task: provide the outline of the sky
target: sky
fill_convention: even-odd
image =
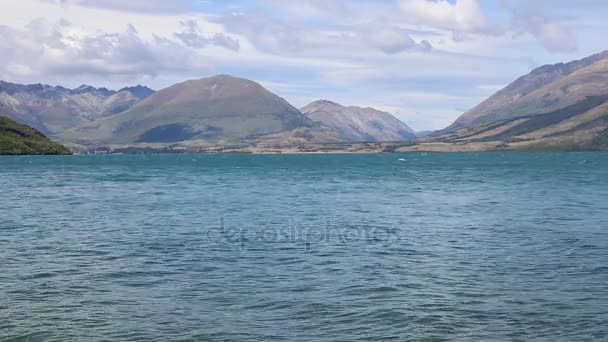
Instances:
[[[115,89],[138,84],[146,85],[157,90],[181,81],[225,74],[255,80],[299,108],[315,100],[324,99],[347,105],[371,107],[390,112],[416,130],[443,129],[464,112],[535,67],[577,59],[608,49],[608,0],[246,0],[0,0],[0,79],[17,83],[38,83],[75,87],[84,84]]]

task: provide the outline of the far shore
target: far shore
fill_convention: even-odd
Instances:
[[[521,152],[530,151],[539,152],[543,151],[556,152],[606,151],[605,149],[564,146],[515,142],[517,143],[508,143],[500,142],[491,142],[460,144],[437,142],[424,142],[420,143],[404,142],[379,142],[357,143],[302,144],[287,146],[274,146],[246,145],[242,146],[182,144],[154,144],[114,145],[93,147],[77,146],[68,146],[77,154],[209,154],[369,154],[392,153],[452,153],[475,152]]]

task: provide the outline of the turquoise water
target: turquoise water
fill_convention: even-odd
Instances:
[[[30,157],[0,157],[0,341],[426,341],[598,341],[608,339],[608,153],[514,154],[489,153],[479,154],[287,155],[170,155]]]

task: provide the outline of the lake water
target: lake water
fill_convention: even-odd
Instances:
[[[608,339],[608,153],[486,153],[474,154],[290,155],[145,155],[38,157],[0,157],[0,341],[481,341],[604,341]]]

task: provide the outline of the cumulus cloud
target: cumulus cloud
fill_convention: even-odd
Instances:
[[[218,71],[285,84],[279,91],[291,102],[301,97],[308,101],[323,96],[349,104],[372,105],[399,108],[405,117],[424,128],[440,128],[450,120],[435,123],[444,114],[452,118],[481,101],[479,94],[466,92],[483,84],[506,84],[533,67],[523,55],[533,54],[537,63],[549,63],[559,60],[534,48],[539,47],[553,53],[576,51],[578,37],[585,52],[597,46],[592,32],[603,32],[604,25],[597,7],[606,5],[601,0],[582,0],[576,3],[565,0],[501,0],[493,1],[473,0],[297,0],[215,1],[189,0],[18,0],[5,5],[0,14],[0,78],[20,82],[49,82],[69,85],[81,80],[107,86],[113,83],[123,86],[135,79],[153,87],[160,88],[187,78],[200,77]],[[426,98],[415,93],[405,96],[407,90],[421,91],[433,95]],[[464,92],[462,98],[439,96],[437,92],[449,94]],[[540,8],[535,11],[521,9],[532,1]],[[44,16],[48,20],[36,20],[24,27],[24,21]],[[597,14],[580,20],[591,7]],[[487,97],[489,90],[480,93]]]
[[[205,70],[209,67],[203,64],[191,48],[171,39],[155,36],[151,39],[144,39],[133,25],[128,26],[124,32],[114,33],[97,32],[93,34],[83,33],[64,20],[57,23],[51,23],[45,20],[39,19],[31,22],[22,29],[15,29],[4,26],[0,27],[0,53],[4,56],[0,61],[0,73],[18,76],[69,74],[116,75],[144,75],[153,76],[164,71],[182,71]]]
[[[417,46],[417,44],[407,33],[400,29],[392,28],[383,28],[378,30],[374,30],[365,35],[371,44],[373,46],[387,54],[392,54],[411,49]]]
[[[217,33],[214,35],[209,37],[202,35],[200,27],[196,20],[189,20],[185,21],[181,21],[182,31],[174,34],[174,36],[186,45],[195,48],[202,48],[208,45],[215,45],[224,47],[228,49],[236,51],[239,50],[240,45],[238,40],[232,38],[222,33]]]
[[[571,32],[559,22],[559,18],[551,17],[551,12],[537,3],[530,2],[524,6],[510,8],[513,14],[513,22],[512,26],[515,36],[529,34],[535,37],[542,45],[546,50],[552,53],[570,53],[575,52],[578,48],[577,40]]]
[[[241,35],[261,51],[291,55],[302,53],[306,55],[345,51],[360,53],[365,48],[389,54],[394,54],[410,50],[430,51],[432,39],[426,34],[410,34],[405,28],[411,29],[416,26],[439,34],[455,43],[475,40],[477,35],[482,35],[507,38],[509,33],[516,38],[523,34],[533,36],[541,46],[552,53],[576,52],[577,42],[573,34],[562,24],[546,16],[551,10],[544,1],[536,0],[521,1],[509,0],[500,0],[494,11],[484,11],[479,0],[392,0],[387,2],[331,0],[302,0],[298,1],[264,0],[248,3],[238,1],[219,4],[194,0],[130,0],[35,0],[70,6],[92,7],[160,16],[192,13],[203,8],[214,8],[222,19],[217,21],[226,25],[229,31]],[[185,21],[181,32],[176,32],[173,38],[192,48],[214,45],[237,51],[241,45],[238,40],[222,33],[204,35],[195,24]],[[534,13],[525,13],[535,6],[544,8]],[[545,16],[538,22],[539,13]],[[229,11],[237,15],[227,15]]]
[[[569,53],[577,51],[578,47],[577,41],[569,31],[555,23],[546,23],[541,26],[538,35],[543,45],[549,52],[560,53]]]
[[[405,20],[411,23],[437,29],[451,31],[452,42],[464,42],[471,35],[505,36],[509,32],[515,37],[525,34],[533,36],[550,53],[571,53],[577,50],[577,41],[572,33],[554,18],[549,17],[550,9],[541,6],[540,2],[530,1],[522,3],[503,0],[499,3],[502,9],[512,18],[510,23],[504,23],[497,19],[490,17],[482,11],[478,0],[457,0],[453,2],[446,0],[399,0],[399,7]],[[543,1],[543,6],[547,6]]]
[[[458,0],[454,3],[444,0],[435,1],[423,0],[399,0],[399,6],[404,16],[404,19],[416,24],[460,32],[489,34],[496,35],[503,33],[505,29],[498,26],[489,19],[482,11],[477,0]]]
[[[321,25],[316,26],[294,23],[290,23],[277,19],[259,15],[237,14],[231,14],[217,18],[216,22],[222,24],[228,32],[244,36],[254,46],[261,51],[279,55],[318,56],[353,54],[364,55],[376,51],[390,55],[409,50],[429,51],[432,45],[427,41],[416,42],[411,36],[409,31],[395,26],[383,25],[376,23],[366,23],[366,25],[347,25],[326,27]]]
[[[405,50],[410,49],[416,45],[416,43],[411,37],[400,30],[396,29],[383,29],[378,31],[372,32],[368,37],[373,45],[388,54],[394,54]]]

